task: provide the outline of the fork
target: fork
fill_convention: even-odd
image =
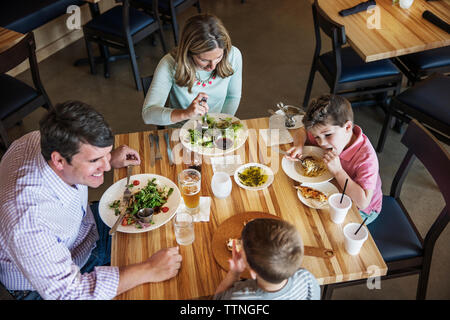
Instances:
[[[207,111],[202,118],[202,129],[208,129],[209,127],[207,121]],[[202,102],[207,102],[207,99],[204,97],[203,97],[200,102],[199,104],[202,105]]]

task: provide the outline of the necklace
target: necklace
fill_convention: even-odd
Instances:
[[[196,84],[200,86],[200,85],[204,87],[208,84],[209,85],[213,84],[212,83],[212,80],[215,80],[216,76],[215,77],[215,72],[211,72],[211,73],[207,79],[203,80],[201,79],[197,73],[196,74]]]

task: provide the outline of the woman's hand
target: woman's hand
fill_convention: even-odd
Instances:
[[[200,115],[202,116],[209,111],[209,107],[207,103],[207,100],[209,97],[206,93],[200,92],[197,96],[191,103],[187,109],[185,110],[186,118],[191,118]]]
[[[140,165],[141,160],[140,159],[139,153],[135,150],[125,145],[122,145],[115,149],[111,152],[111,157],[110,164],[114,169],[125,167],[129,165]]]

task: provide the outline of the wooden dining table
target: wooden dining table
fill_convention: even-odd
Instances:
[[[286,175],[281,166],[282,156],[277,149],[287,149],[289,144],[268,147],[258,131],[269,127],[269,118],[256,118],[242,121],[248,126],[248,138],[242,147],[234,151],[234,155],[240,155],[242,163],[257,162],[270,167],[274,173],[273,183],[268,187],[259,191],[247,190],[239,187],[233,179],[231,195],[225,199],[218,199],[212,194],[211,181],[213,173],[210,159],[203,156],[201,167],[202,179],[201,196],[211,197],[210,216],[208,221],[195,223],[195,241],[189,246],[180,246],[180,253],[183,258],[182,265],[177,276],[164,282],[141,285],[120,295],[116,299],[193,299],[213,295],[218,285],[227,273],[215,260],[212,244],[212,239],[219,226],[230,217],[248,212],[264,212],[278,217],[295,225],[300,232],[305,246],[332,249],[335,255],[329,259],[305,255],[302,266],[314,274],[321,285],[385,275],[387,271],[387,267],[374,241],[370,235],[358,255],[352,256],[346,253],[344,246],[343,226],[351,222],[362,223],[358,209],[353,205],[342,224],[335,224],[330,219],[328,209],[318,210],[305,206],[299,199],[293,185],[298,184]],[[139,151],[141,162],[140,166],[133,167],[133,174],[148,173],[161,175],[168,178],[176,183],[178,173],[190,165],[192,156],[179,142],[179,129],[158,130],[115,135],[115,147],[125,144]],[[116,232],[112,238],[111,265],[122,266],[143,261],[162,248],[177,246],[171,221],[160,227],[147,232],[137,233]],[[159,135],[161,157],[152,168],[149,160],[150,146],[148,137],[150,133]],[[170,142],[174,157],[174,165],[169,164],[163,133],[168,130],[171,137]],[[114,170],[114,183],[126,176],[126,168]]]
[[[335,22],[345,26],[345,30],[348,43],[361,57],[365,62],[369,62],[442,47],[450,46],[450,34],[423,18],[422,14],[426,9],[450,24],[450,0],[429,1],[423,0],[415,0],[410,9],[402,9],[397,2],[394,6],[391,0],[376,0],[376,9],[362,12],[343,17],[339,15],[339,11],[352,7],[364,1],[360,0],[317,0],[320,8]],[[312,4],[314,0],[309,0]]]
[[[12,30],[1,27],[0,28],[0,53],[1,53],[6,50],[13,46],[21,40],[21,39],[26,35]]]

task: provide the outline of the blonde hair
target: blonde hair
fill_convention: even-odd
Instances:
[[[190,94],[196,79],[196,64],[191,56],[196,55],[219,48],[223,49],[223,55],[222,59],[217,65],[213,75],[223,78],[231,76],[234,72],[228,60],[228,55],[232,46],[230,37],[227,31],[223,25],[220,19],[213,15],[207,14],[201,14],[192,17],[187,20],[182,31],[179,45],[172,50],[171,54],[174,58],[176,62],[175,80],[176,84],[182,87],[187,86]]]

